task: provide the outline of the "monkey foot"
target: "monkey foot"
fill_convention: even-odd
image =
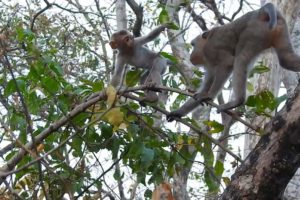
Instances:
[[[207,101],[211,101],[212,99],[212,98],[208,96],[204,96],[196,93],[193,97],[197,102],[203,106],[205,103],[207,106]]]
[[[176,111],[174,112],[170,112],[167,116],[166,118],[168,122],[172,122],[173,121],[177,118],[181,118],[182,116],[182,115],[178,113]]]
[[[217,113],[226,112],[227,110],[228,109],[217,108]]]
[[[158,97],[156,96],[150,96],[146,97],[142,98],[142,99],[139,103],[141,106],[146,107],[146,103],[154,103],[158,101]]]

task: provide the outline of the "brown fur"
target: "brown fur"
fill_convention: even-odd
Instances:
[[[170,113],[167,117],[168,121],[174,120],[174,118],[184,116],[204,101],[215,98],[217,94],[222,88],[228,78],[232,73],[232,82],[235,99],[218,107],[219,112],[237,107],[244,103],[246,94],[246,85],[248,68],[251,63],[260,53],[266,49],[273,47],[276,52],[282,67],[289,70],[296,71],[300,71],[300,57],[294,51],[292,47],[286,23],[280,12],[276,10],[272,4],[268,3],[260,9],[246,14],[237,20],[223,26],[214,28],[204,35],[197,36],[192,42],[194,48],[190,57],[191,62],[196,65],[203,64],[206,72],[205,78],[201,88],[197,91],[193,98],[191,98],[178,110]]]

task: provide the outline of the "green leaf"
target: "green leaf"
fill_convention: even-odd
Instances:
[[[62,67],[57,63],[52,61],[48,64],[49,66],[49,67],[57,76],[61,77],[63,75],[63,71]]]
[[[275,110],[279,104],[278,104],[277,100],[271,92],[267,90],[265,90],[258,93],[259,94],[249,96],[246,102],[246,105],[255,109],[255,112],[266,115],[268,116],[267,112]]]
[[[159,13],[159,18],[158,19],[161,24],[165,24],[169,22],[170,22],[170,17],[169,19],[168,12],[164,9],[163,8],[160,14]]]
[[[93,81],[86,79],[81,79],[79,80],[85,84],[80,88],[77,89],[79,94],[86,92],[87,88],[90,88],[85,86],[91,86],[92,88],[92,92],[95,92],[103,90],[104,86],[104,84],[103,80],[97,80]]]
[[[19,113],[14,112],[11,114],[10,121],[10,126],[11,130],[15,130],[24,131],[26,130],[27,124],[25,119],[23,115]]]
[[[249,77],[253,77],[254,74],[262,74],[270,71],[270,67],[269,69],[262,61],[252,69],[249,74]]]
[[[140,70],[131,70],[126,74],[126,78],[125,81],[127,86],[130,87],[135,86],[139,81],[141,77],[143,72]],[[144,73],[146,73],[145,70]]]
[[[202,84],[201,79],[197,78],[192,78],[191,83],[195,88],[199,88],[201,84]]]
[[[146,176],[145,172],[141,171],[137,173],[137,181],[138,183],[142,183],[143,185],[147,185],[146,184],[145,180]]]
[[[261,92],[261,97],[263,101],[264,107],[271,109],[269,110],[274,110],[276,107],[277,103],[273,94],[269,90],[265,90]]]
[[[166,58],[173,62],[174,64],[178,64],[178,59],[174,56],[166,52],[160,52],[161,55]]]
[[[254,92],[254,87],[252,83],[248,81],[247,82],[247,90],[250,92]]]
[[[168,23],[168,28],[174,30],[179,30],[179,28],[175,23],[171,22]]]
[[[121,174],[120,170],[116,170],[114,174],[113,175],[114,179],[118,181],[122,180],[123,176],[124,178],[124,173]]]
[[[206,166],[211,167],[213,166],[214,162],[214,155],[212,149],[212,144],[211,140],[206,137],[203,137],[203,148],[201,148],[201,154],[203,155],[205,163],[206,163]]]
[[[212,121],[204,121],[204,124],[208,126],[209,127],[210,127],[209,133],[218,133],[224,130],[224,125],[221,124],[214,120]]]
[[[67,112],[68,111],[70,106],[72,103],[70,97],[66,96],[68,95],[63,94],[61,95],[59,95],[58,98],[58,104],[59,108],[65,112]]]
[[[58,81],[50,77],[43,77],[42,80],[43,87],[47,90],[46,91],[51,93],[52,94],[56,94],[60,88],[60,85]]]
[[[76,124],[78,126],[83,126],[86,122],[87,118],[91,117],[90,116],[88,113],[84,112],[83,112],[79,114],[72,119],[72,123]]]
[[[138,140],[134,142],[129,145],[129,151],[126,156],[128,156],[130,158],[140,158],[140,156],[142,153],[144,148],[144,144],[140,141]]]
[[[82,138],[79,137],[75,137],[72,139],[71,146],[74,150],[73,152],[73,156],[78,157],[82,156],[83,152],[82,151],[82,145],[83,141]]]
[[[147,125],[151,127],[152,125],[153,127],[154,121],[153,117],[148,115],[145,115],[142,117],[143,119],[147,124]]]
[[[199,78],[201,78],[205,75],[204,74],[202,71],[195,69],[193,71],[195,75]]]
[[[41,108],[41,106],[42,100],[37,96],[36,91],[32,91],[26,96],[26,100],[29,110],[31,114],[39,114],[39,112]]]
[[[100,126],[101,133],[101,137],[103,137],[105,139],[110,139],[108,138],[112,137],[113,133],[113,127],[110,125],[106,123],[101,123]]]
[[[221,177],[224,171],[224,164],[218,160],[217,160],[214,168],[215,172],[215,174],[217,177]]]
[[[247,99],[246,103],[244,104],[250,107],[255,107],[256,103],[256,96],[254,95],[250,95]]]
[[[24,93],[25,91],[26,86],[26,82],[23,79],[19,78],[17,79],[16,80],[16,81],[12,79],[7,83],[7,85],[4,90],[4,94],[6,97],[12,94],[17,91],[16,83],[17,83],[19,90]]]
[[[114,139],[113,141],[113,145],[111,147],[112,154],[112,158],[115,159],[117,158],[120,147],[120,141],[118,139]]]
[[[152,191],[149,189],[147,189],[144,193],[144,197],[147,199],[151,199],[152,197]]]
[[[208,191],[211,193],[217,192],[219,187],[218,188],[218,184],[215,181],[214,177],[212,176],[208,170],[205,170],[204,178],[205,182],[208,187]]]
[[[153,150],[149,148],[146,148],[146,146],[143,150],[142,154],[141,155],[141,161],[144,167],[147,166],[149,166],[152,162],[154,158],[154,154],[155,155]]]

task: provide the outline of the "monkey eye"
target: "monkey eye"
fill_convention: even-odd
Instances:
[[[210,31],[206,31],[202,33],[202,37],[203,39],[207,39],[209,32]]]
[[[192,40],[191,44],[194,48],[195,43],[194,45],[194,40],[193,42]]]

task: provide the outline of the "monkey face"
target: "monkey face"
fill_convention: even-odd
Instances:
[[[129,32],[125,30],[120,30],[122,31],[115,32],[111,37],[111,39],[109,43],[112,49],[117,49],[122,50],[120,49],[125,49],[133,47],[133,43],[134,39],[133,35]]]
[[[199,36],[192,40],[191,44],[193,47],[193,49],[190,56],[190,60],[192,64],[197,65],[201,65],[205,63],[204,58],[204,52],[203,54],[205,44],[207,43],[207,39],[203,38],[200,34]]]

